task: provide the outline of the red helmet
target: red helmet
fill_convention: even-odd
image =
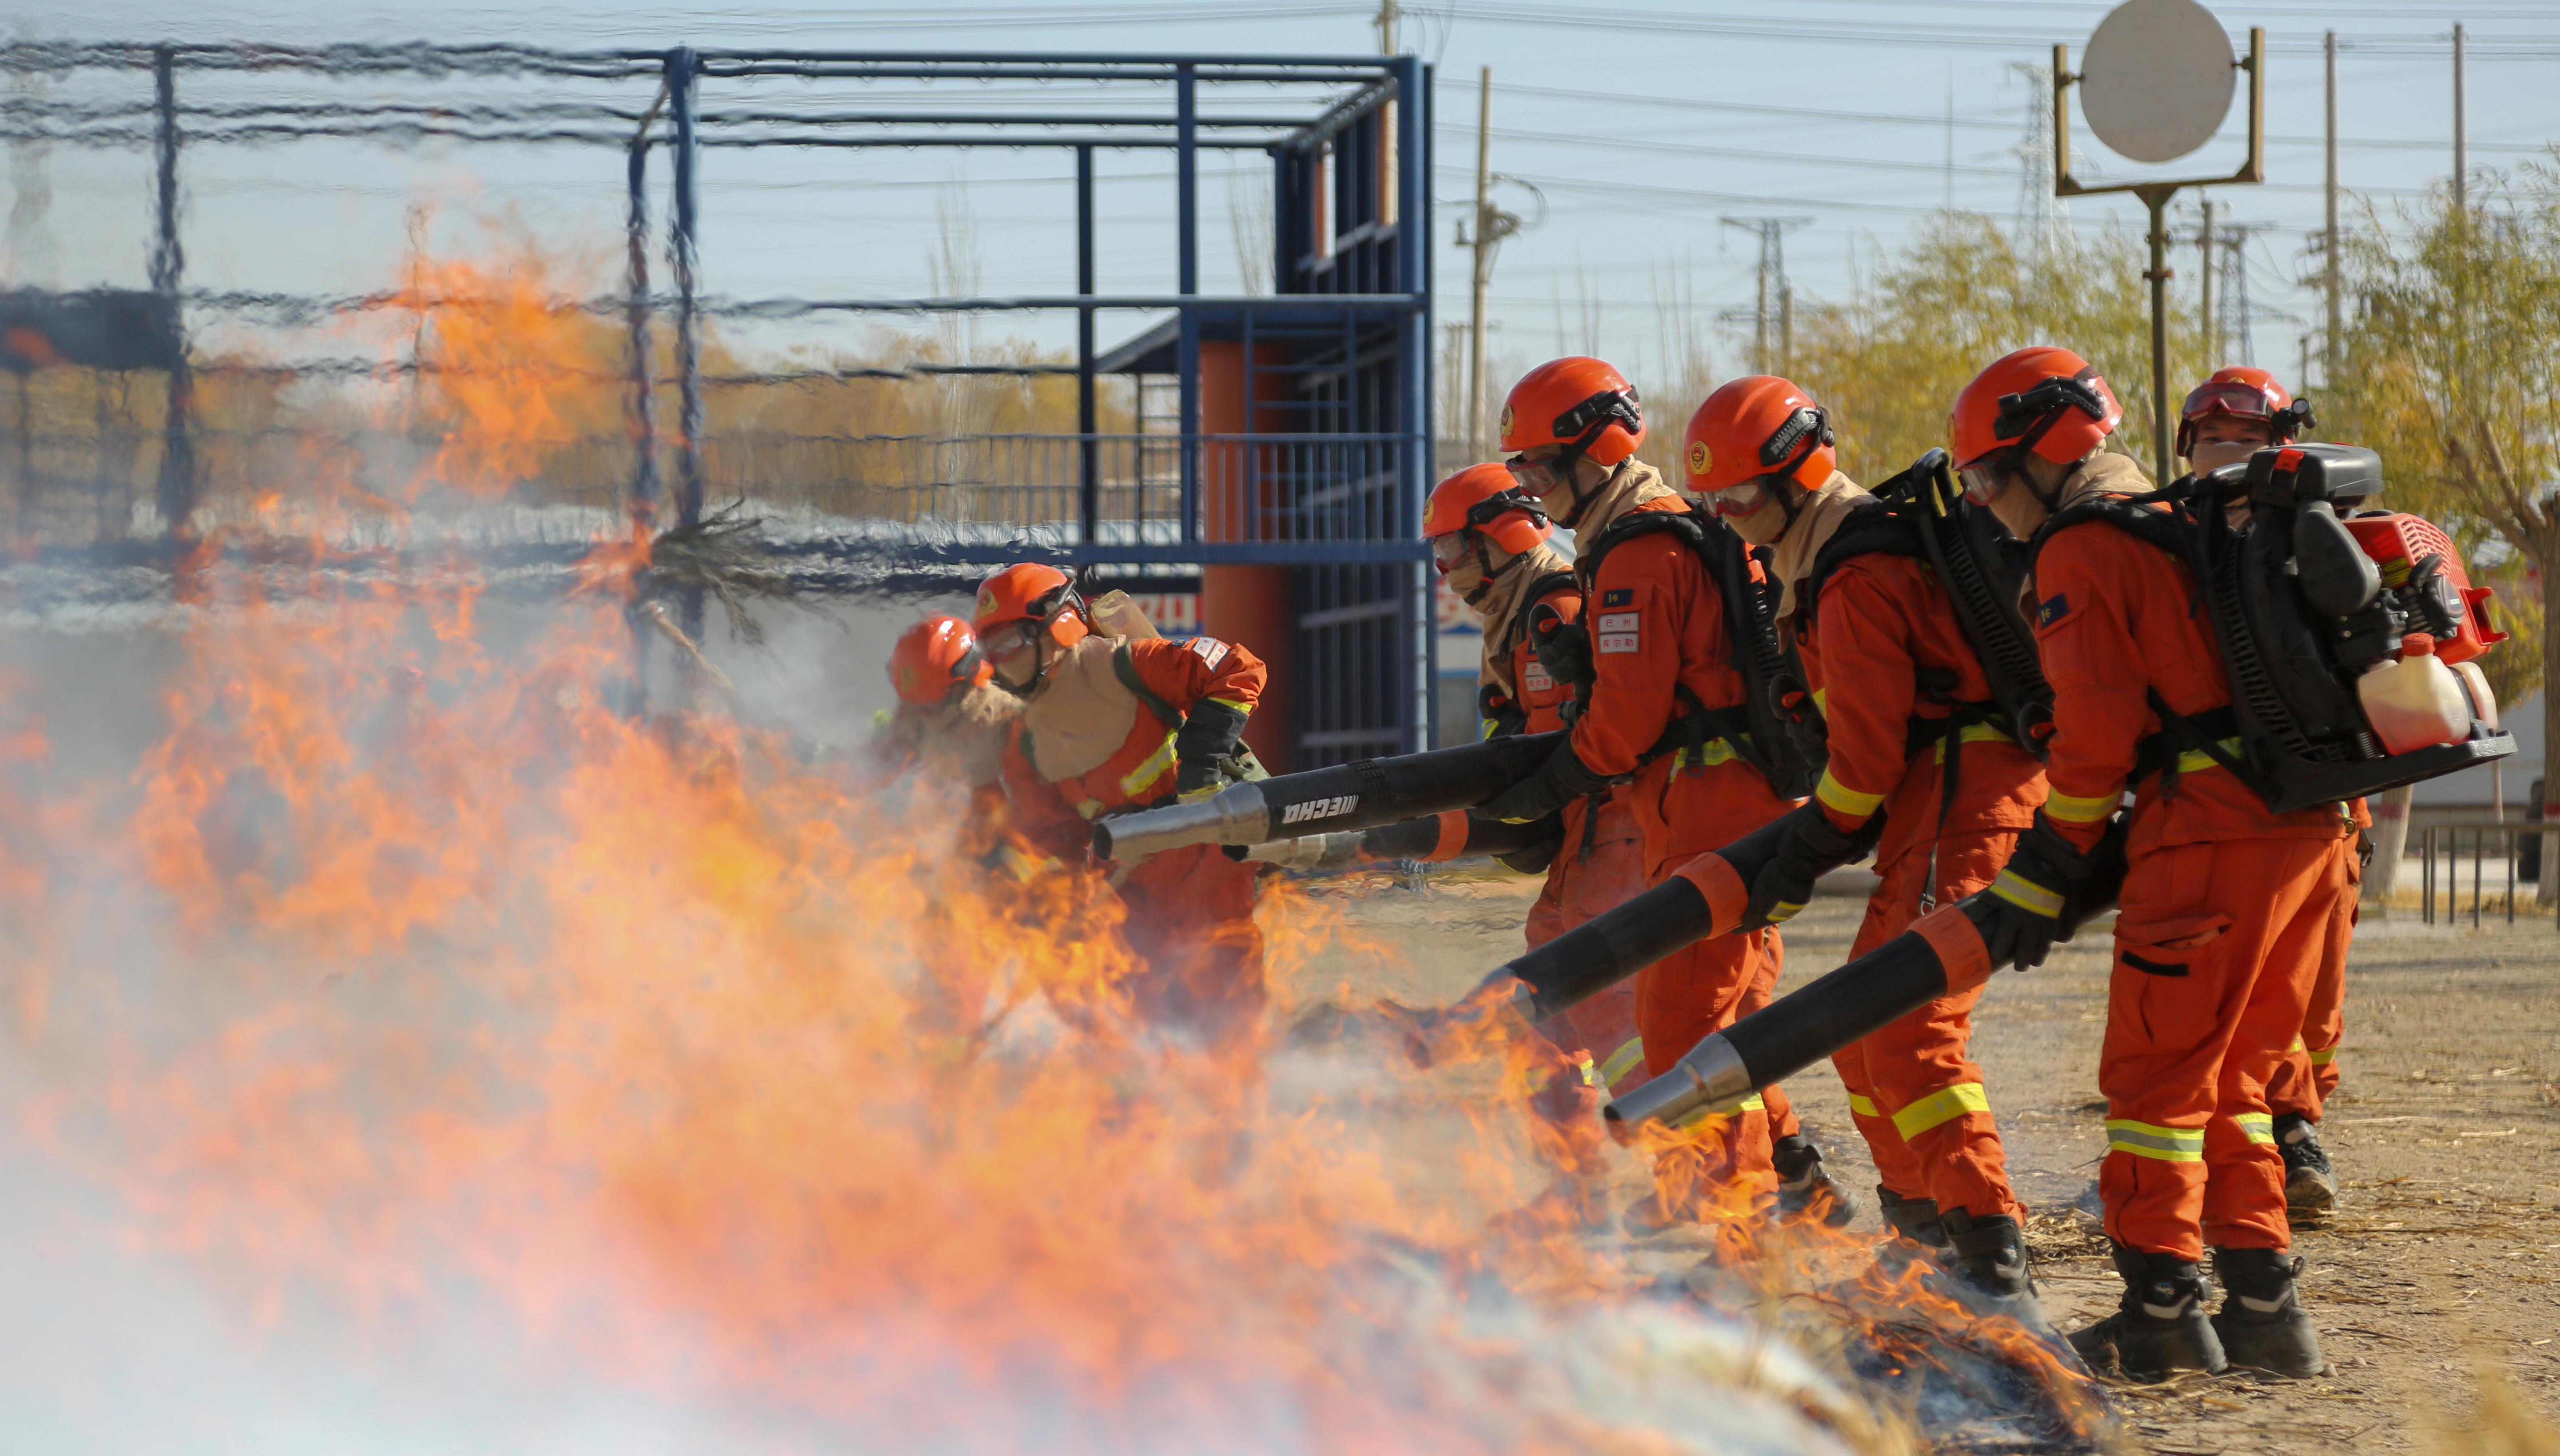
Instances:
[[[1071,576],[1056,567],[1032,562],[1007,566],[984,580],[979,587],[973,623],[983,653],[991,664],[1010,660],[1044,631],[1057,646],[1066,647],[1090,634]],[[999,680],[1020,692],[1038,684],[1046,669],[1038,669],[1028,685]]]
[[[1806,390],[1785,378],[1752,375],[1731,381],[1712,392],[1693,414],[1685,433],[1683,461],[1688,489],[1701,494],[1729,489],[1772,474],[1786,477],[1810,489],[1819,489],[1837,468],[1837,447],[1827,412]]]
[[[1613,468],[1636,452],[1646,433],[1638,393],[1617,369],[1602,361],[1585,357],[1568,357],[1540,365],[1521,378],[1508,395],[1501,417],[1500,450],[1510,455],[1548,444],[1562,445],[1599,464]]]
[[[2191,456],[2195,421],[2217,413],[2267,421],[2274,443],[2289,443],[2315,423],[2309,401],[2296,402],[2270,372],[2250,366],[2232,366],[2218,370],[2186,396],[2175,440],[2175,452],[2182,457]]]
[[[2010,353],[1984,370],[1959,394],[1951,413],[1951,452],[1960,470],[2005,449],[2027,450],[2058,463],[2073,464],[2089,456],[2121,422],[2124,411],[2104,380],[2079,354],[2054,346],[2033,346]]]
[[[898,635],[888,662],[888,673],[896,696],[904,702],[926,708],[941,703],[960,689],[985,684],[992,675],[969,624],[955,616],[936,613],[913,624]]]
[[[1524,555],[1553,534],[1544,509],[1517,489],[1509,471],[1499,463],[1475,464],[1441,481],[1430,493],[1421,527],[1426,541],[1472,529],[1514,556]]]

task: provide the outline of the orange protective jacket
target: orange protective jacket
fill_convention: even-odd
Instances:
[[[1705,743],[1702,763],[1691,761],[1685,749],[1645,761],[1645,756],[1688,710],[1675,690],[1684,686],[1706,712],[1744,705],[1744,680],[1732,667],[1721,593],[1694,553],[1670,532],[1651,532],[1618,543],[1603,555],[1596,576],[1583,581],[1595,679],[1587,704],[1572,728],[1570,741],[1582,764],[1595,773],[1614,776],[1642,770],[1629,790],[1645,835],[1650,871],[1679,858],[1714,850],[1785,811],[1789,804],[1720,737]],[[1636,505],[1617,519],[1647,511],[1684,511],[1685,501],[1671,495]]]
[[[1126,727],[1118,745],[1097,766],[1051,780],[1039,769],[1030,739],[1037,726],[1038,704],[1006,747],[1003,775],[1019,831],[1050,853],[1077,855],[1089,844],[1090,821],[1104,813],[1168,801],[1174,796],[1177,762],[1174,739],[1181,724],[1164,722],[1146,703],[1129,694]],[[1268,677],[1264,662],[1242,646],[1203,636],[1187,640],[1129,639],[1124,644],[1139,682],[1178,714],[1187,714],[1197,702],[1212,699],[1249,713],[1257,703]]]
[[[1947,836],[2028,827],[2045,794],[2042,764],[1996,727],[1980,724],[1962,729],[1957,797],[1942,816],[1943,748],[1911,752],[1912,721],[1941,722],[1956,711],[1952,704],[1990,701],[1990,685],[1944,591],[1925,563],[1897,555],[1869,552],[1841,562],[1823,585],[1812,623],[1800,609],[1792,623],[1798,653],[1827,725],[1829,763],[1814,793],[1829,818],[1841,830],[1855,829],[1881,808],[1888,818],[1875,863],[1888,867],[1913,847]],[[1953,681],[1934,701],[1919,689],[1922,671],[1935,670]]]
[[[2102,521],[2066,525],[2043,541],[2033,566],[2035,629],[2044,672],[2055,693],[2046,811],[2056,828],[2084,848],[2095,844],[2132,778],[2143,742],[2162,728],[2146,696],[2156,690],[2174,713],[2192,718],[2230,704],[2225,666],[2190,570],[2167,553]],[[2128,852],[2239,838],[2338,838],[2364,823],[2359,806],[2324,805],[2278,815],[2207,755],[2191,750],[2179,755],[2176,791],[2163,797],[2158,772],[2145,775],[2137,790]],[[2129,489],[2144,488],[2137,474]]]

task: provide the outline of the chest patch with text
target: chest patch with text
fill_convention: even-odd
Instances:
[[[1537,693],[1552,691],[1556,683],[1541,662],[1532,659],[1527,665],[1522,677],[1522,687],[1524,692]]]
[[[1596,653],[1632,653],[1640,650],[1641,613],[1630,611],[1601,613],[1598,617],[1594,636]]]
[[[1632,605],[1633,589],[1625,587],[1606,590],[1603,594],[1602,607],[1623,607]]]

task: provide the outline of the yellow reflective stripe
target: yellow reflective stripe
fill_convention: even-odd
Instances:
[[[2049,793],[2044,808],[2048,817],[2054,820],[2075,823],[2095,823],[2112,816],[2121,800],[2121,790],[2102,797],[2078,797],[2054,791]]]
[[[2105,1124],[2109,1137],[2109,1150],[2135,1156],[2172,1162],[2201,1162],[2203,1157],[2204,1132],[2200,1129],[2181,1129],[2148,1124],[2128,1119],[2108,1119]]]
[[[1840,783],[1827,766],[1818,783],[1815,796],[1822,804],[1842,814],[1861,819],[1872,815],[1887,796],[1881,793],[1864,793],[1851,789]]]
[[[1872,1100],[1860,1094],[1850,1093],[1848,1099],[1848,1103],[1853,1113],[1868,1117],[1882,1117],[1880,1111]]]
[[[2059,893],[2028,882],[2004,869],[1990,888],[1994,894],[2031,913],[2048,917],[2058,917],[2063,907],[2063,896]]]
[[[1710,1118],[1719,1116],[1730,1117],[1753,1111],[1766,1112],[1765,1100],[1761,1093],[1755,1091],[1728,1112],[1719,1113],[1709,1109],[1700,1109],[1677,1120],[1673,1125],[1677,1128],[1686,1129],[1696,1126]]]
[[[2267,1113],[2233,1114],[2232,1120],[2252,1144],[2273,1145],[2276,1141],[2272,1128],[2273,1116]]]
[[[1490,719],[1481,720],[1482,737],[1487,740],[1493,739],[1501,727],[1497,721]]]
[[[1827,702],[1828,692],[1827,688],[1816,690],[1813,695],[1813,702],[1819,715],[1828,716]]]
[[[1155,753],[1119,780],[1119,786],[1124,795],[1134,799],[1176,765],[1176,737],[1170,732]]]
[[[1077,803],[1075,807],[1076,812],[1083,818],[1090,820],[1100,813],[1104,807],[1100,801],[1088,798]]]
[[[1708,767],[1735,760],[1738,756],[1733,747],[1726,739],[1719,737],[1706,742],[1696,759],[1690,759],[1690,750],[1684,745],[1675,752],[1672,772],[1678,773],[1687,766]]]
[[[1969,1082],[1953,1085],[1918,1099],[1892,1114],[1892,1121],[1897,1131],[1906,1141],[1945,1122],[1976,1112],[1990,1113],[1987,1092],[1981,1083]]]
[[[1999,742],[2014,744],[2015,740],[2012,735],[1992,725],[1984,724],[1973,724],[1962,728],[1957,735],[1960,743]],[[1932,755],[1934,762],[1943,763],[1945,758],[1946,745],[1944,738],[1934,741]]]
[[[2221,764],[2208,754],[2200,750],[2188,750],[2180,754],[2177,763],[2177,770],[2181,775],[2220,768]],[[2240,757],[2241,740],[2235,737],[2219,740],[2216,745],[2228,756],[2236,760]]]
[[[1580,1057],[1575,1064],[1583,1083],[1587,1087],[1605,1087],[1605,1083],[1601,1078],[1591,1058],[1586,1053]]]
[[[1641,1063],[1644,1053],[1643,1040],[1639,1036],[1624,1044],[1599,1064],[1599,1074],[1604,1084],[1613,1084]]]
[[[2324,1066],[2332,1063],[2336,1054],[2336,1048],[2311,1052],[2308,1057],[2313,1066]]]
[[[1238,713],[1249,716],[1252,710],[1252,705],[1225,699],[1210,697],[1204,701],[1234,710]]]
[[[2289,1053],[2306,1051],[2306,1043],[2299,1035],[2292,1043],[2287,1050]]]

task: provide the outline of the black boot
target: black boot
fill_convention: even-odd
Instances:
[[[2201,1307],[2206,1292],[2196,1264],[2168,1254],[2145,1253],[2117,1244],[2114,1254],[2116,1266],[2127,1287],[2118,1312],[2070,1337],[2070,1344],[2093,1368],[2103,1370],[2111,1350],[2126,1378],[2156,1382],[2176,1371],[2195,1370],[2219,1375],[2228,1365],[2214,1326]]]
[[[1942,1225],[1937,1204],[1929,1198],[1903,1198],[1888,1187],[1877,1186],[1881,1221],[1893,1237],[1877,1249],[1877,1263],[1889,1273],[1897,1273],[1919,1257],[1941,1257],[1948,1250],[1948,1234]]]
[[[2318,1136],[2318,1124],[2297,1112],[2277,1115],[2272,1125],[2286,1171],[2286,1196],[2289,1213],[2316,1215],[2324,1213],[2334,1205],[2337,1189],[2329,1160]]]
[[[2020,1225],[2009,1215],[1975,1216],[1962,1209],[1942,1213],[1939,1220],[1949,1246],[1942,1262],[1969,1303],[1987,1312],[2009,1316],[2033,1331],[2049,1334],[2050,1328],[2036,1296]]]
[[[1783,1217],[1809,1216],[1824,1225],[1843,1226],[1856,1216],[1857,1207],[1851,1192],[1827,1174],[1820,1148],[1800,1133],[1773,1141],[1771,1162],[1779,1179],[1778,1208]]]
[[[2267,1248],[2216,1249],[2212,1252],[2216,1278],[2226,1292],[2222,1307],[2210,1320],[2232,1365],[2298,1378],[2318,1376],[2326,1367],[2314,1325],[2298,1296],[2297,1283],[2304,1261]]]

